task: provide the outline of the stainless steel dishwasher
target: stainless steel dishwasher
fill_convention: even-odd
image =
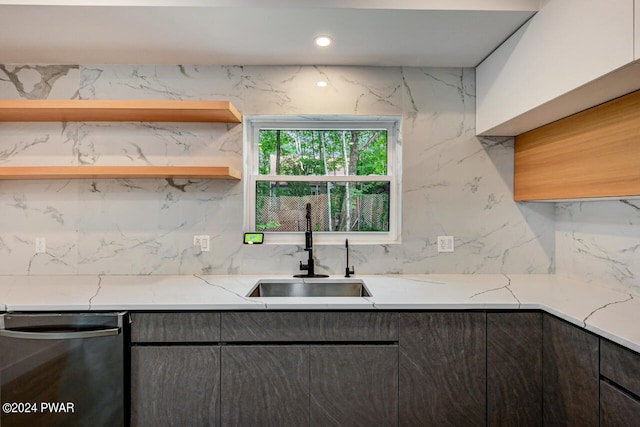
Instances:
[[[113,313],[7,313],[0,316],[0,400],[1,406],[0,423],[1,427],[16,426],[121,426],[126,424],[126,378],[125,337],[128,333],[129,316],[126,312]]]

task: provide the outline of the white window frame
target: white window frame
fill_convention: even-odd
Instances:
[[[300,181],[343,182],[388,181],[390,190],[389,205],[389,232],[349,232],[339,231],[313,232],[314,244],[328,245],[343,244],[348,237],[350,244],[391,244],[400,243],[402,214],[401,209],[401,118],[397,116],[244,116],[244,162],[243,171],[244,181],[244,232],[255,232],[256,182],[260,180],[279,181]],[[302,176],[259,175],[259,132],[263,129],[341,130],[366,129],[378,129],[387,131],[387,175],[357,176],[318,176],[314,175]],[[304,232],[265,232],[264,244],[304,244]]]

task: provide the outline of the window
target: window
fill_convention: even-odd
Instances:
[[[400,229],[400,163],[399,118],[363,117],[324,119],[320,117],[299,119],[257,116],[245,118],[245,231],[261,231],[268,233],[264,243],[300,243],[300,233],[306,229],[306,205],[311,204],[313,233],[315,243],[343,243],[345,238],[352,238],[354,243],[391,243],[399,241]]]

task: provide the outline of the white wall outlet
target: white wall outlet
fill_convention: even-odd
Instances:
[[[46,253],[46,238],[44,237],[36,237],[35,242],[35,252],[38,253]]]
[[[454,252],[454,237],[452,236],[438,236],[437,239],[437,248],[438,252]]]
[[[193,241],[194,246],[198,246],[202,252],[206,252],[210,251],[210,236],[208,235],[195,235]]]

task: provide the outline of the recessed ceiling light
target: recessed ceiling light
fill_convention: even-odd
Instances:
[[[323,88],[327,86],[329,84],[325,81],[318,81],[317,84],[317,86]]]
[[[328,36],[319,36],[314,39],[315,44],[320,47],[326,47],[332,44],[332,39]]]

